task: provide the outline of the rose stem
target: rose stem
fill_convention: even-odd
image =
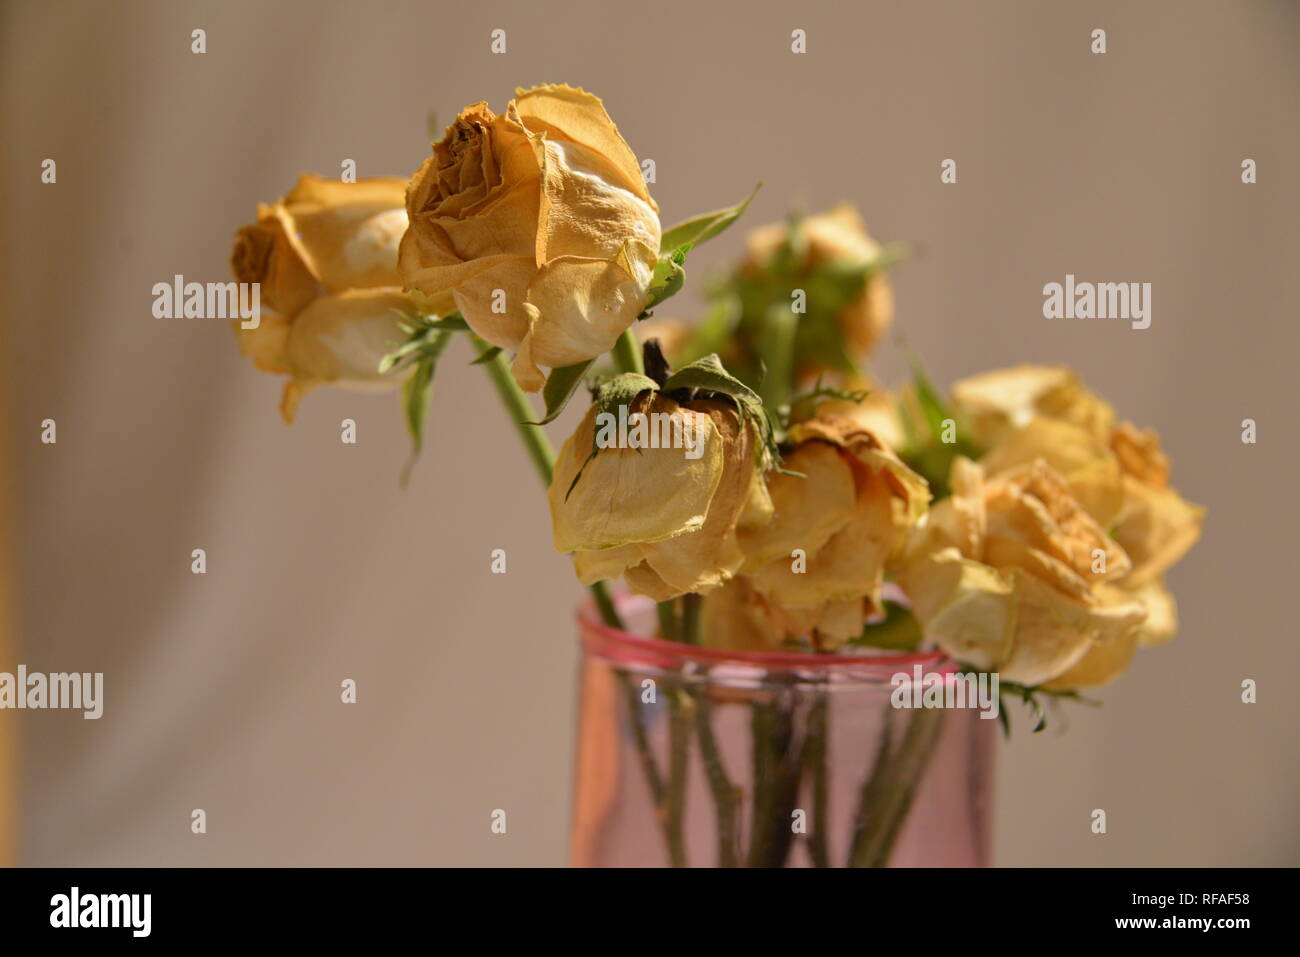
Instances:
[[[641,717],[640,694],[630,675],[616,669],[615,673],[624,689],[637,754],[665,834],[670,861],[673,866],[685,866],[684,849],[681,833],[683,799],[674,800],[666,791]],[[541,427],[530,423],[536,415],[528,400],[513,378],[503,352],[497,352],[483,364],[543,483],[548,489],[551,482],[555,456],[551,443]],[[588,586],[603,620],[610,627],[625,630],[605,581]],[[671,730],[673,779],[684,779],[686,750],[676,721]],[[617,354],[620,350],[628,352],[627,343],[631,343],[631,359],[639,366],[639,357],[629,330],[620,338],[615,357],[621,366],[628,359]],[[473,342],[481,358],[491,352],[491,347],[475,335]]]
[[[695,693],[695,714],[701,754],[716,810],[719,867],[737,867],[739,858],[738,814],[742,798],[741,791],[733,785],[726,772],[712,726],[712,707],[706,690],[698,689]]]
[[[777,686],[770,693],[771,701],[752,704],[751,730],[753,753],[753,804],[748,867],[783,867],[793,838],[792,817],[801,782],[803,745],[797,738],[796,695],[793,678],[786,675],[772,676]]]
[[[815,696],[807,718],[808,725],[804,745],[804,756],[805,767],[812,767],[812,792],[811,827],[808,844],[813,866],[821,868],[830,866],[825,823],[828,816],[828,778],[827,755],[829,715],[829,697],[825,690],[820,688],[812,692]]]
[[[891,705],[885,712],[886,722],[875,764],[863,788],[859,808],[855,818],[855,831],[851,846],[849,867],[884,867],[900,834],[912,801],[937,743],[944,713],[938,709],[921,708],[912,715],[900,747],[891,753],[889,738],[893,709]]]
[[[682,597],[681,640],[690,645],[700,645],[700,618],[702,598],[699,594],[687,594]]]
[[[503,352],[498,352],[484,365],[509,416],[544,486],[550,487],[555,457],[553,448],[544,430],[531,422],[536,415],[528,400],[513,378]],[[616,611],[606,582],[600,581],[588,587],[605,624],[622,630],[624,626]],[[476,335],[473,340],[476,349],[482,357],[492,349]]]
[[[623,332],[613,347],[612,357],[619,372],[644,374],[644,366],[641,348],[630,328]]]

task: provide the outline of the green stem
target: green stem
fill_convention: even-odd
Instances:
[[[809,711],[807,720],[808,724],[804,745],[804,764],[812,773],[812,788],[811,829],[808,836],[809,851],[814,867],[830,867],[827,833],[825,825],[828,815],[828,795],[829,777],[827,759],[829,712],[829,700],[827,692],[819,689]]]
[[[670,862],[671,867],[686,867],[687,863],[684,830],[686,785],[689,766],[689,756],[691,713],[694,709],[692,700],[683,687],[669,690],[669,781],[662,809]]]
[[[890,745],[892,706],[886,711],[886,720],[875,764],[864,785],[855,821],[855,831],[851,846],[849,867],[885,867],[906,820],[907,814],[939,738],[944,715],[943,710],[926,708],[916,710],[909,721],[903,740],[896,751]]]
[[[697,645],[701,644],[700,623],[702,600],[700,595],[691,593],[682,597],[681,640],[690,645]]]
[[[658,619],[660,636],[665,640],[672,641],[679,641],[675,604],[673,600],[658,602],[656,607]]]
[[[594,599],[603,621],[606,625],[619,630],[625,630],[625,627],[618,614],[606,581],[598,581],[588,587]]]
[[[799,319],[791,310],[788,304],[775,304],[766,312],[760,332],[760,352],[766,366],[766,371],[758,390],[765,406],[776,412],[789,405],[793,389],[795,371],[794,364],[795,340]]]
[[[644,368],[641,348],[630,327],[624,331],[616,342],[612,352],[612,356],[619,371],[625,373],[630,372],[644,374]]]
[[[491,379],[512,423],[520,437],[540,478],[547,487],[551,484],[555,455],[554,450],[544,430],[530,421],[537,416],[525,395],[514,380],[504,353],[498,351],[492,358],[483,364]],[[474,336],[474,343],[481,357],[489,352],[491,346]]]
[[[739,866],[739,815],[742,798],[741,790],[733,785],[726,771],[712,725],[712,708],[706,687],[695,691],[696,725],[702,760],[715,806],[717,822],[718,867],[731,868]]]
[[[535,413],[527,398],[514,379],[504,353],[498,352],[483,364],[544,486],[550,487],[555,459],[555,452],[544,430],[531,422],[535,417]],[[602,581],[588,587],[605,624],[622,630],[624,626],[616,610],[607,584]],[[492,347],[475,335],[472,340],[481,358],[492,351]]]
[[[751,731],[753,752],[751,832],[747,866],[753,868],[779,868],[784,866],[793,839],[792,816],[799,789],[802,769],[802,747],[795,739],[795,697],[792,686],[775,690],[771,701],[752,703]],[[790,679],[783,677],[775,680],[787,684]]]

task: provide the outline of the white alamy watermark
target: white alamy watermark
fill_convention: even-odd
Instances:
[[[981,720],[998,718],[1000,706],[999,677],[997,673],[924,672],[920,665],[915,665],[912,672],[897,672],[891,678],[891,705],[897,709],[943,708],[952,709],[979,709]]]
[[[686,459],[698,459],[702,456],[707,438],[705,430],[696,426],[697,416],[659,412],[629,412],[628,405],[619,405],[617,415],[611,412],[599,412],[596,417],[596,447],[602,449],[652,449],[671,448],[684,449]]]
[[[154,297],[152,312],[156,318],[178,318],[241,319],[240,327],[249,331],[260,326],[260,283],[228,282],[185,282],[183,275],[175,274],[171,283],[161,282],[154,284],[151,291]]]
[[[29,672],[25,665],[20,664],[16,673],[0,672],[0,709],[34,710],[49,709],[83,710],[83,719],[91,720],[101,718],[103,711],[103,673],[53,673]]]
[[[84,894],[74,885],[68,894],[56,894],[51,897],[50,926],[54,928],[130,928],[134,937],[148,937],[151,932],[151,894]]]
[[[1130,320],[1132,328],[1141,330],[1150,327],[1152,316],[1152,284],[1148,282],[1076,282],[1074,274],[1067,274],[1064,283],[1050,282],[1043,286],[1044,303],[1043,314],[1045,318],[1089,318]]]

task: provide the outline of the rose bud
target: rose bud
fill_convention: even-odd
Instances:
[[[823,294],[833,300],[834,347],[828,346],[826,333],[802,335],[796,343],[796,362],[799,378],[811,378],[824,371],[849,372],[841,357],[846,355],[853,365],[867,358],[883,338],[893,319],[893,292],[884,269],[871,266],[880,260],[883,248],[867,232],[857,209],[846,202],[827,212],[799,220],[794,262],[781,268],[791,270],[787,278],[808,295],[807,312],[800,318],[803,326],[816,319],[824,309]],[[747,238],[745,257],[740,268],[740,276],[759,277],[769,274],[792,238],[788,222],[769,224],[751,231]],[[843,299],[839,294],[843,283],[859,281],[855,294]],[[777,294],[788,298],[790,290],[780,289]],[[825,283],[818,281],[819,274],[830,279]],[[834,355],[823,354],[828,347]]]
[[[666,415],[670,429],[692,437],[700,456],[692,458],[683,447],[595,448],[598,408],[594,405],[559,453],[549,494],[556,550],[573,553],[576,572],[583,585],[623,576],[632,591],[662,601],[688,593],[704,593],[730,578],[743,559],[736,541],[736,530],[771,517],[756,466],[753,430],[731,403],[711,398],[680,403],[659,392],[645,392],[630,405],[630,414]]]

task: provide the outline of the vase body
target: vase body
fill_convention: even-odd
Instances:
[[[842,657],[717,651],[642,637],[608,628],[586,611],[579,616],[582,650],[571,864],[598,867],[685,866],[799,867],[804,866],[987,866],[990,862],[991,797],[998,721],[981,717],[978,708],[898,709],[891,701],[898,675],[950,674],[953,668],[937,653]],[[632,630],[651,631],[654,605],[631,598],[619,609]]]

